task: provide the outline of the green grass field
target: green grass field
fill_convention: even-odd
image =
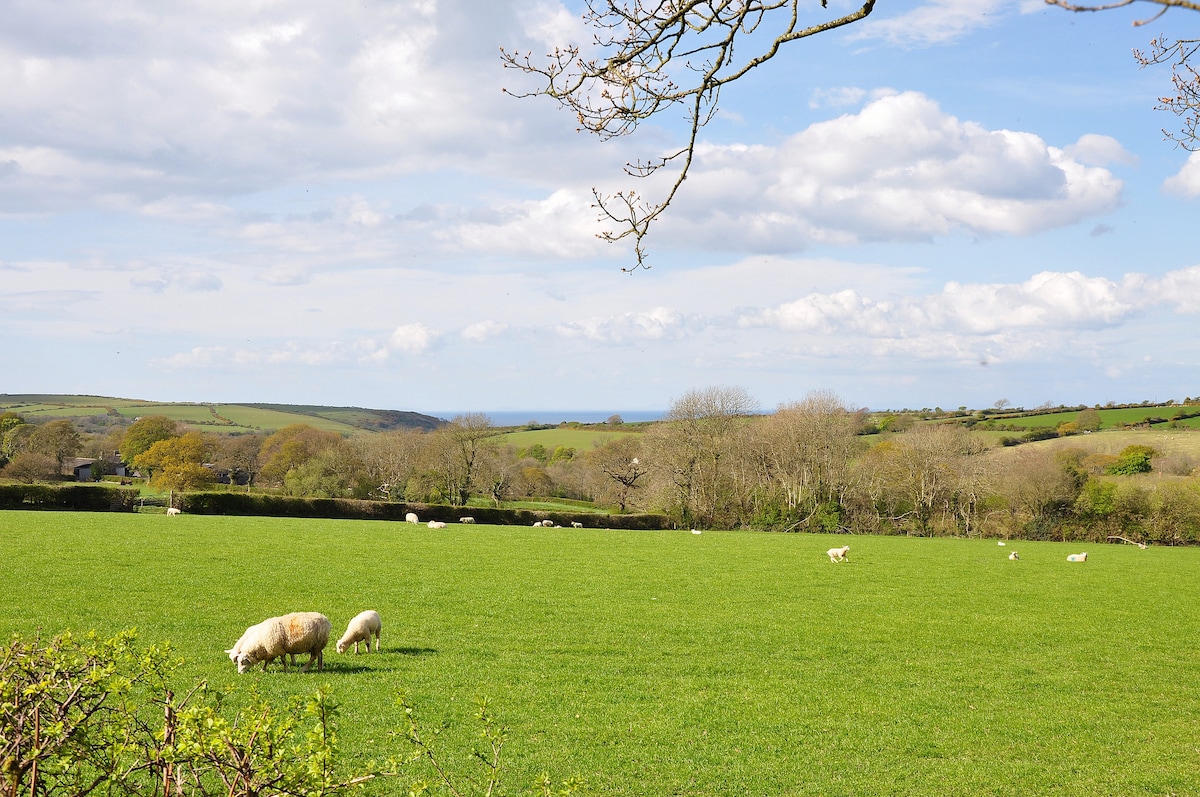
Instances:
[[[529,430],[505,433],[496,438],[503,444],[510,444],[519,448],[541,444],[550,455],[558,446],[574,448],[580,452],[589,451],[610,441],[632,434],[639,434],[639,431],[611,431],[601,428],[574,429],[570,428],[553,428],[541,430]]]
[[[392,695],[403,686],[427,719],[452,723],[443,737],[457,768],[469,767],[464,749],[478,732],[470,719],[473,698],[487,694],[509,730],[506,783],[526,787],[540,771],[587,777],[589,795],[1200,795],[1200,677],[1195,650],[1200,631],[1200,549],[1099,547],[1083,565],[1069,565],[1064,545],[963,540],[719,533],[582,531],[479,526],[434,530],[398,523],[145,515],[3,512],[0,516],[0,634],[137,627],[144,642],[171,640],[187,659],[181,673],[282,698],[328,684],[341,707],[341,740],[352,764],[391,749],[385,731],[398,724]],[[341,633],[348,618],[364,608],[376,608],[384,619],[384,655],[340,656],[329,647],[325,673],[261,672],[238,676],[223,652],[250,623],[291,610],[322,610]],[[848,541],[851,561],[832,565],[823,551]]]

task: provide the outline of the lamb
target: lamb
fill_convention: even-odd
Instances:
[[[1019,560],[1020,557],[1016,551],[1014,551],[1009,554],[1008,559],[1011,560]]]
[[[462,524],[475,524],[475,518],[470,516],[462,517],[458,520]]]
[[[830,558],[831,562],[847,561],[850,547],[848,544],[839,548],[832,548],[827,551],[827,554]]]
[[[410,512],[405,515],[406,522],[414,524],[419,524],[419,520],[417,514]]]
[[[168,507],[165,513],[169,516],[176,516],[181,514],[181,510],[177,508],[173,507]]]
[[[323,651],[328,642],[331,626],[329,619],[322,614],[315,612],[297,612],[278,617],[270,618],[247,629],[233,647],[225,651],[237,665],[239,673],[245,673],[262,661],[264,672],[270,662],[281,657],[285,672],[288,664],[287,657],[309,652],[311,658],[301,671],[306,673],[316,661],[318,670],[323,669]]]
[[[1086,562],[1088,553],[1083,552],[1078,554],[1071,554],[1067,556],[1067,562]]]
[[[443,529],[447,527],[447,523],[440,521],[432,520],[427,523],[428,528],[433,529]]]
[[[346,631],[336,643],[336,649],[339,654],[345,653],[352,643],[356,656],[359,651],[359,642],[365,642],[366,652],[371,653],[371,638],[374,634],[375,642],[375,652],[379,652],[380,646],[381,620],[379,614],[373,610],[368,610],[362,612],[353,618],[349,623]]]
[[[580,522],[574,521],[572,522],[571,523],[571,527],[574,528],[583,528],[583,524]]]

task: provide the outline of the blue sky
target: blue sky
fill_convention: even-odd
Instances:
[[[500,90],[534,88],[527,77],[500,68],[499,47],[546,52],[556,44],[587,39],[574,0],[395,0],[384,2],[39,3],[9,0],[0,46],[0,392],[87,393],[164,400],[338,404],[423,411],[656,410],[693,387],[744,386],[767,410],[821,388],[872,408],[1163,400],[1200,394],[1200,257],[1196,252],[1200,159],[1163,139],[1177,119],[1152,107],[1169,86],[1168,68],[1139,69],[1130,52],[1156,35],[1195,37],[1200,15],[1175,10],[1145,28],[1132,26],[1141,9],[1079,16],[1029,0],[881,1],[868,21],[792,47],[722,95],[721,113],[704,131],[694,171],[669,214],[649,238],[651,270],[627,274],[630,250],[601,242],[590,191],[630,188],[620,164],[678,144],[682,120],[665,117],[628,139],[604,143],[576,132],[574,119],[546,99],[515,99]],[[853,6],[831,0],[829,15]]]

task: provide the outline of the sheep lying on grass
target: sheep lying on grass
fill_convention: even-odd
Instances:
[[[1088,554],[1085,552],[1077,554],[1071,554],[1067,556],[1067,562],[1086,562]]]
[[[416,513],[408,512],[405,517],[406,522],[414,524],[419,524],[419,519]]]
[[[1014,551],[1009,554],[1008,559],[1011,560],[1019,560],[1020,557],[1016,551]]]
[[[285,672],[288,665],[287,657],[309,652],[310,660],[301,670],[307,672],[316,661],[318,670],[323,669],[323,651],[328,642],[331,626],[329,619],[322,614],[315,612],[297,612],[278,617],[270,618],[247,629],[233,647],[225,651],[237,665],[239,673],[245,673],[262,661],[264,672],[270,662],[281,657]]]
[[[433,520],[428,522],[427,526],[431,529],[443,529],[447,527],[447,523],[440,521]]]
[[[1002,540],[1001,540],[997,542],[998,547],[999,546],[1006,546],[1006,543]]]
[[[850,545],[846,545],[839,548],[832,548],[827,551],[827,554],[832,562],[848,561],[848,553],[850,549]]]
[[[359,642],[365,642],[366,652],[371,653],[371,638],[373,634],[375,641],[375,652],[379,653],[381,628],[381,620],[379,614],[373,610],[368,610],[362,612],[353,618],[349,623],[346,631],[336,644],[336,649],[339,654],[345,653],[352,643],[356,656],[359,651]]]

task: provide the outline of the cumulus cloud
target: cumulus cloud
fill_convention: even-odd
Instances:
[[[1097,134],[1084,134],[1073,144],[1063,148],[1064,154],[1082,163],[1095,166],[1106,166],[1110,164],[1131,165],[1137,165],[1139,159],[1127,150],[1113,137]]]
[[[1192,152],[1179,172],[1164,181],[1163,188],[1168,192],[1187,197],[1195,197],[1200,196],[1200,151]]]
[[[475,342],[482,342],[501,335],[509,329],[509,325],[491,320],[473,323],[462,330],[461,335],[463,339]]]
[[[582,338],[599,343],[621,343],[640,340],[658,340],[681,336],[685,321],[680,313],[669,307],[657,307],[648,311],[627,313],[558,324],[554,330],[561,336],[571,338]]]
[[[409,353],[420,353],[426,350],[434,341],[438,337],[438,333],[420,322],[398,326],[392,333],[389,339],[389,345],[393,349]]]
[[[945,113],[933,100],[917,92],[906,92],[876,99],[858,112],[813,125],[776,146],[703,146],[686,188],[664,225],[677,239],[724,249],[744,247],[760,251],[791,251],[813,243],[853,244],[868,241],[926,240],[960,231],[974,236],[1025,235],[1070,224],[1117,207],[1123,183],[1105,168],[1087,165],[1029,132],[988,129]]]

